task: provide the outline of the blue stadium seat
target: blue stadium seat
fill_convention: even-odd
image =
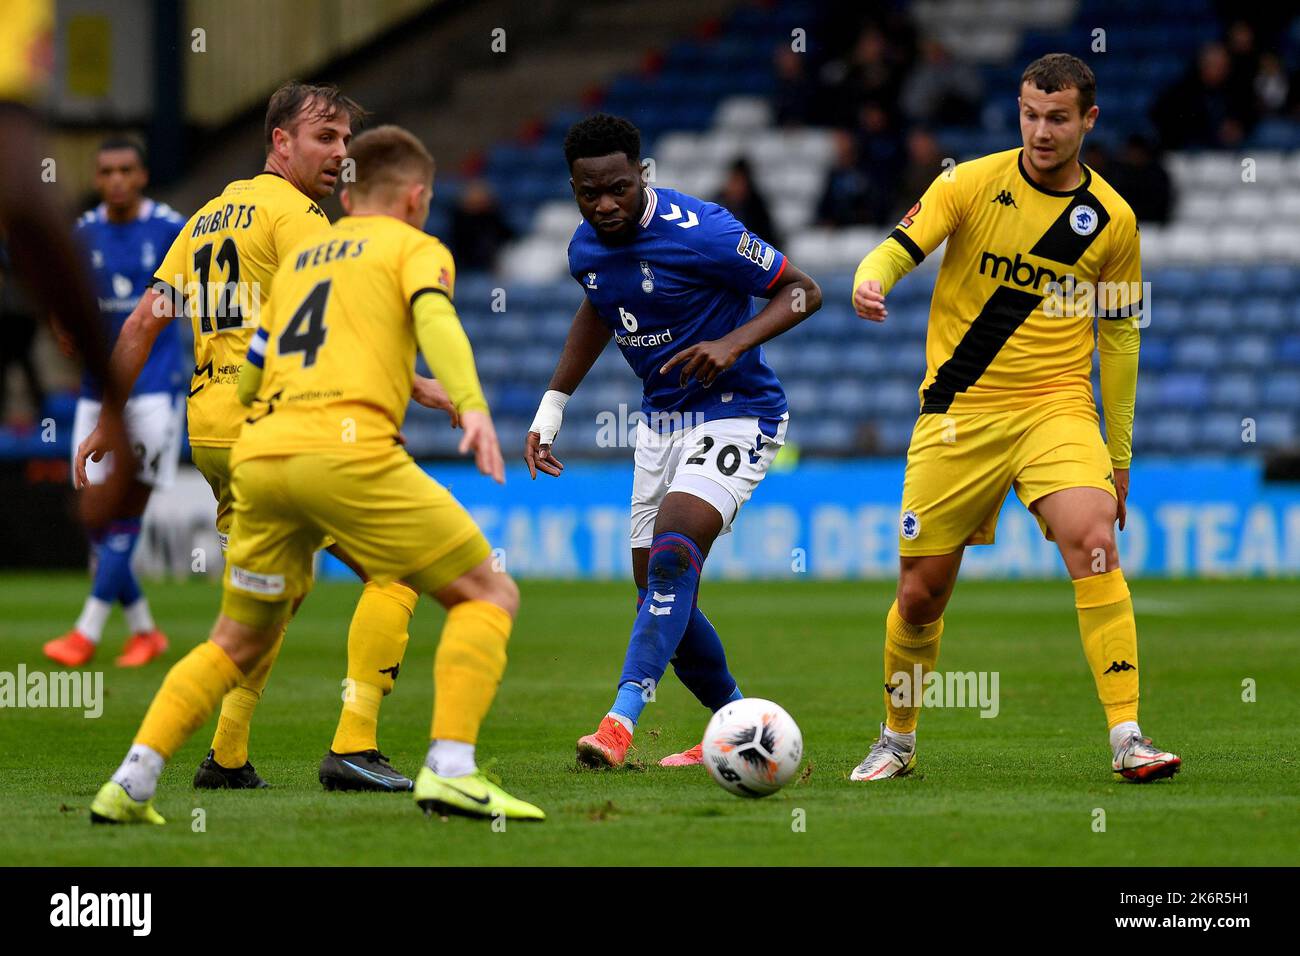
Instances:
[[[1145,437],[1145,442],[1152,448],[1166,452],[1185,451],[1195,440],[1196,430],[1192,417],[1185,414],[1166,414],[1155,417],[1149,423],[1142,421],[1140,433]]]
[[[1279,331],[1287,325],[1287,316],[1280,298],[1260,296],[1248,299],[1242,313],[1242,327],[1257,332],[1270,332]]]
[[[1265,381],[1263,396],[1263,404],[1270,409],[1281,409],[1292,410],[1300,408],[1300,373],[1288,372],[1272,373]]]
[[[1213,336],[1201,335],[1194,335],[1179,338],[1173,347],[1174,365],[1178,369],[1197,370],[1217,369],[1221,362],[1220,348],[1217,341]]]

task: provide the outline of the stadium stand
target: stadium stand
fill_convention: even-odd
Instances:
[[[924,367],[924,339],[936,254],[893,292],[889,322],[867,327],[850,310],[851,275],[860,258],[887,234],[893,219],[829,229],[815,222],[816,205],[836,156],[836,127],[806,101],[826,92],[836,50],[817,48],[817,36],[837,36],[841,53],[857,41],[817,3],[741,4],[721,27],[673,44],[634,73],[620,75],[590,102],[555,110],[519,140],[499,143],[487,153],[483,170],[519,238],[505,249],[492,272],[462,273],[456,297],[506,446],[525,432],[582,294],[567,275],[563,250],[578,222],[560,146],[569,124],[594,107],[629,116],[640,126],[655,180],[708,198],[717,194],[729,164],[746,156],[791,258],[822,283],[826,304],[815,318],[766,348],[794,408],[789,439],[810,456],[896,455],[906,450]],[[1160,156],[1174,196],[1170,221],[1142,223],[1144,274],[1150,284],[1151,325],[1143,333],[1135,444],[1137,454],[1241,454],[1244,429],[1256,432],[1247,454],[1300,445],[1300,124],[1284,110],[1241,119],[1240,138],[1231,150],[1188,147]],[[929,127],[943,156],[962,160],[1018,143],[1014,92],[1024,63],[1045,52],[1061,50],[1087,55],[1097,74],[1102,118],[1090,144],[1112,152],[1134,134],[1158,142],[1157,105],[1165,92],[1184,88],[1197,55],[1230,35],[1210,0],[1159,0],[1136,6],[1113,0],[1060,0],[1025,5],[996,0],[931,0],[911,5],[911,25],[884,24],[890,50],[937,42],[983,83],[982,105],[963,120]],[[568,407],[567,422],[639,407],[638,383],[611,348]],[[819,77],[795,103],[771,56],[804,29]],[[408,445],[417,456],[453,455],[456,441],[437,414],[413,408],[407,423]],[[430,231],[443,235],[465,178],[441,175]],[[569,428],[560,439],[569,455],[619,455],[622,450],[598,447],[595,428]],[[1294,77],[1300,64],[1300,17],[1295,17],[1277,41],[1281,58]],[[52,453],[34,434],[0,433],[0,454]],[[921,60],[914,54],[884,88],[897,91]],[[57,419],[70,417],[70,403],[54,396],[45,411]]]

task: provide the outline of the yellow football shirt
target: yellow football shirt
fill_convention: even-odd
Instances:
[[[329,230],[328,218],[316,203],[277,174],[262,173],[252,178],[230,183],[223,192],[198,210],[175,240],[155,274],[155,281],[165,285],[192,323],[195,365],[187,406],[190,443],[197,446],[228,447],[235,443],[247,412],[237,399],[238,376],[251,338],[270,295],[275,272],[287,252],[310,236]]]
[[[948,239],[932,297],[926,346],[927,372],[920,390],[921,412],[1014,410],[1062,396],[1093,402],[1090,379],[1094,318],[1128,320],[1142,309],[1139,241],[1136,218],[1128,204],[1094,171],[1084,167],[1080,186],[1070,191],[1050,191],[1031,181],[1021,165],[1020,149],[1011,149],[961,164],[939,176],[883,243],[860,264],[854,286],[867,279],[880,279],[884,290]],[[1137,352],[1138,322],[1107,321],[1104,337],[1123,341],[1118,350]],[[903,263],[903,269],[890,264],[891,257]]]
[[[264,370],[257,401],[232,455],[232,464],[249,458],[307,453],[326,453],[365,457],[393,449],[410,400],[417,340],[411,307],[423,293],[453,296],[455,270],[451,254],[439,240],[394,218],[378,214],[342,218],[325,236],[314,237],[290,252],[275,279],[275,297],[263,315],[261,338],[265,336]]]
[[[0,23],[5,24],[0,31],[0,100],[31,104],[37,100],[44,89],[53,62],[52,47],[55,8],[52,0],[0,0]]]

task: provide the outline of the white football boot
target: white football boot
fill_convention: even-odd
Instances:
[[[1173,776],[1180,770],[1181,760],[1177,755],[1163,751],[1153,745],[1150,739],[1133,733],[1115,750],[1112,768],[1114,773],[1134,782],[1147,782]]]
[[[874,781],[903,776],[910,772],[915,766],[915,747],[905,750],[885,733],[885,724],[882,722],[880,736],[861,763],[854,769],[850,776],[851,781]]]

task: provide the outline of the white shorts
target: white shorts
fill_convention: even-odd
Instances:
[[[173,482],[177,469],[184,405],[183,396],[164,393],[150,393],[129,398],[123,411],[129,440],[140,464],[136,476],[140,482],[158,488],[167,487]],[[74,418],[72,452],[74,460],[77,448],[90,434],[98,422],[102,405],[98,400],[78,398]],[[103,483],[112,469],[112,454],[97,462],[86,460],[87,476],[91,484]]]
[[[664,496],[671,492],[689,493],[712,504],[723,517],[722,534],[728,533],[739,509],[750,497],[783,444],[788,423],[788,413],[779,418],[736,417],[709,421],[692,428],[659,436],[642,421],[638,424],[631,512],[631,547],[646,548],[653,542],[655,519]]]

